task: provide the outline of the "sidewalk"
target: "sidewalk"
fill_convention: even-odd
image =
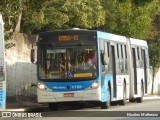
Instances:
[[[160,99],[160,95],[145,95],[144,98],[144,100],[151,100],[154,99],[152,100],[156,99]]]
[[[36,110],[37,112],[39,109],[39,111],[45,108],[48,108],[48,105],[46,104],[32,103],[19,104],[17,103],[7,103],[6,107],[6,111],[27,111],[27,109],[33,109],[33,112],[35,108]]]

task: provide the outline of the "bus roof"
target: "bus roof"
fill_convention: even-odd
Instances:
[[[144,40],[137,39],[133,38],[130,38],[130,41],[132,45],[136,45],[143,46],[147,47],[148,46],[146,41]]]
[[[98,32],[96,30],[92,30],[82,29],[67,29],[63,30],[58,30],[52,31],[40,32],[39,35],[45,35],[54,34],[52,33],[57,34],[66,33],[64,32],[69,33],[77,33],[75,32],[80,33],[90,33],[88,32],[93,33]]]
[[[69,29],[61,30],[51,31],[43,32],[39,33],[40,37],[41,35],[43,36],[48,35],[52,35],[53,33],[55,34],[59,34],[64,33],[62,34],[68,33],[72,33],[70,34],[75,33],[97,33],[99,37],[104,38],[102,39],[107,39],[112,41],[126,43],[127,38],[124,36],[114,34],[101,31],[93,30],[81,29],[75,28],[73,29]],[[133,38],[129,38],[132,45],[146,46],[147,48],[147,42],[145,40],[141,40]]]
[[[113,40],[117,42],[121,42],[126,43],[126,38],[127,37],[118,35],[112,34],[110,32],[110,40]]]
[[[110,33],[98,31],[97,30],[99,38],[107,39],[113,41],[119,42],[126,43],[126,37],[125,36],[117,35]]]

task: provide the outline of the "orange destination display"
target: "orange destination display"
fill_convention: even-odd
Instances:
[[[78,35],[62,35],[58,37],[58,40],[61,41],[65,41],[78,40],[79,39]]]

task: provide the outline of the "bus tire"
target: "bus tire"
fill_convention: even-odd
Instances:
[[[119,105],[125,105],[126,103],[126,87],[124,87],[123,92],[123,99],[119,101]]]
[[[133,99],[129,99],[129,102],[135,102],[137,100]]]
[[[137,101],[137,103],[142,103],[143,102],[143,98],[144,92],[143,85],[141,85],[141,96],[136,99]]]
[[[49,110],[52,111],[57,111],[59,107],[57,103],[49,103],[48,106],[49,106]]]
[[[104,102],[101,102],[101,109],[108,109],[110,106],[111,100],[111,96],[109,86],[108,89],[107,95],[108,101]]]

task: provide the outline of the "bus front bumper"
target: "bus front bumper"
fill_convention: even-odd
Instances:
[[[99,86],[97,89],[82,90],[80,91],[72,91],[56,92],[48,91],[44,91],[37,89],[38,98],[38,102],[41,103],[48,103],[61,102],[65,102],[80,101],[101,101],[101,90]]]

